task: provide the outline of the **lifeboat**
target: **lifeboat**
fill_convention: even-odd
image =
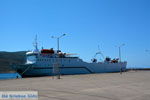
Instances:
[[[43,54],[54,54],[54,50],[52,49],[42,49],[41,52]]]

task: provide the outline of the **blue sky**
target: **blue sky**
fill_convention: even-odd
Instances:
[[[121,48],[122,54],[122,60],[128,61],[128,67],[150,67],[150,52],[145,52],[145,49],[150,49],[150,0],[0,0],[0,51],[18,51],[29,50],[33,49],[32,43],[36,34],[38,35],[39,47],[40,49],[43,45],[44,48],[57,48],[56,40],[51,38],[51,36],[58,36],[65,33],[68,34],[60,40],[60,47],[62,51],[73,53],[78,53],[81,58],[89,62],[97,51],[98,45],[100,45],[100,48],[104,55],[114,58],[114,57],[118,57],[118,49],[116,46],[120,45],[124,43],[126,45]]]

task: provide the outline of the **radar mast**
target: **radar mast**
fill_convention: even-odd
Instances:
[[[39,52],[38,47],[37,36],[36,34],[35,39],[33,45],[35,47],[34,52]]]

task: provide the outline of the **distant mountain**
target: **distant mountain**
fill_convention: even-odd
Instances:
[[[25,61],[25,57],[26,51],[12,52],[10,52],[0,51],[0,73],[12,72],[13,71],[10,67],[11,64],[23,64]]]

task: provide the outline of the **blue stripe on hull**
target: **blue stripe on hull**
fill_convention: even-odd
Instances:
[[[88,74],[92,73],[92,71],[85,67],[61,67],[60,69],[60,73],[66,75],[81,74]],[[48,75],[53,75],[53,67],[36,67],[32,69],[27,71],[27,72],[23,74],[25,75],[43,75],[41,76]]]
[[[104,69],[104,68],[99,70],[98,72],[94,72],[90,69],[89,69],[86,67],[61,67],[60,72],[63,76],[63,74],[66,75],[80,74],[84,74],[99,73],[103,73],[116,72],[120,72],[120,69]],[[35,76],[33,75],[37,76],[35,75],[39,76],[37,75],[41,76],[45,76],[46,74],[46,76],[53,75],[53,67],[36,67],[32,69],[27,71],[27,72],[23,74],[26,75]]]

